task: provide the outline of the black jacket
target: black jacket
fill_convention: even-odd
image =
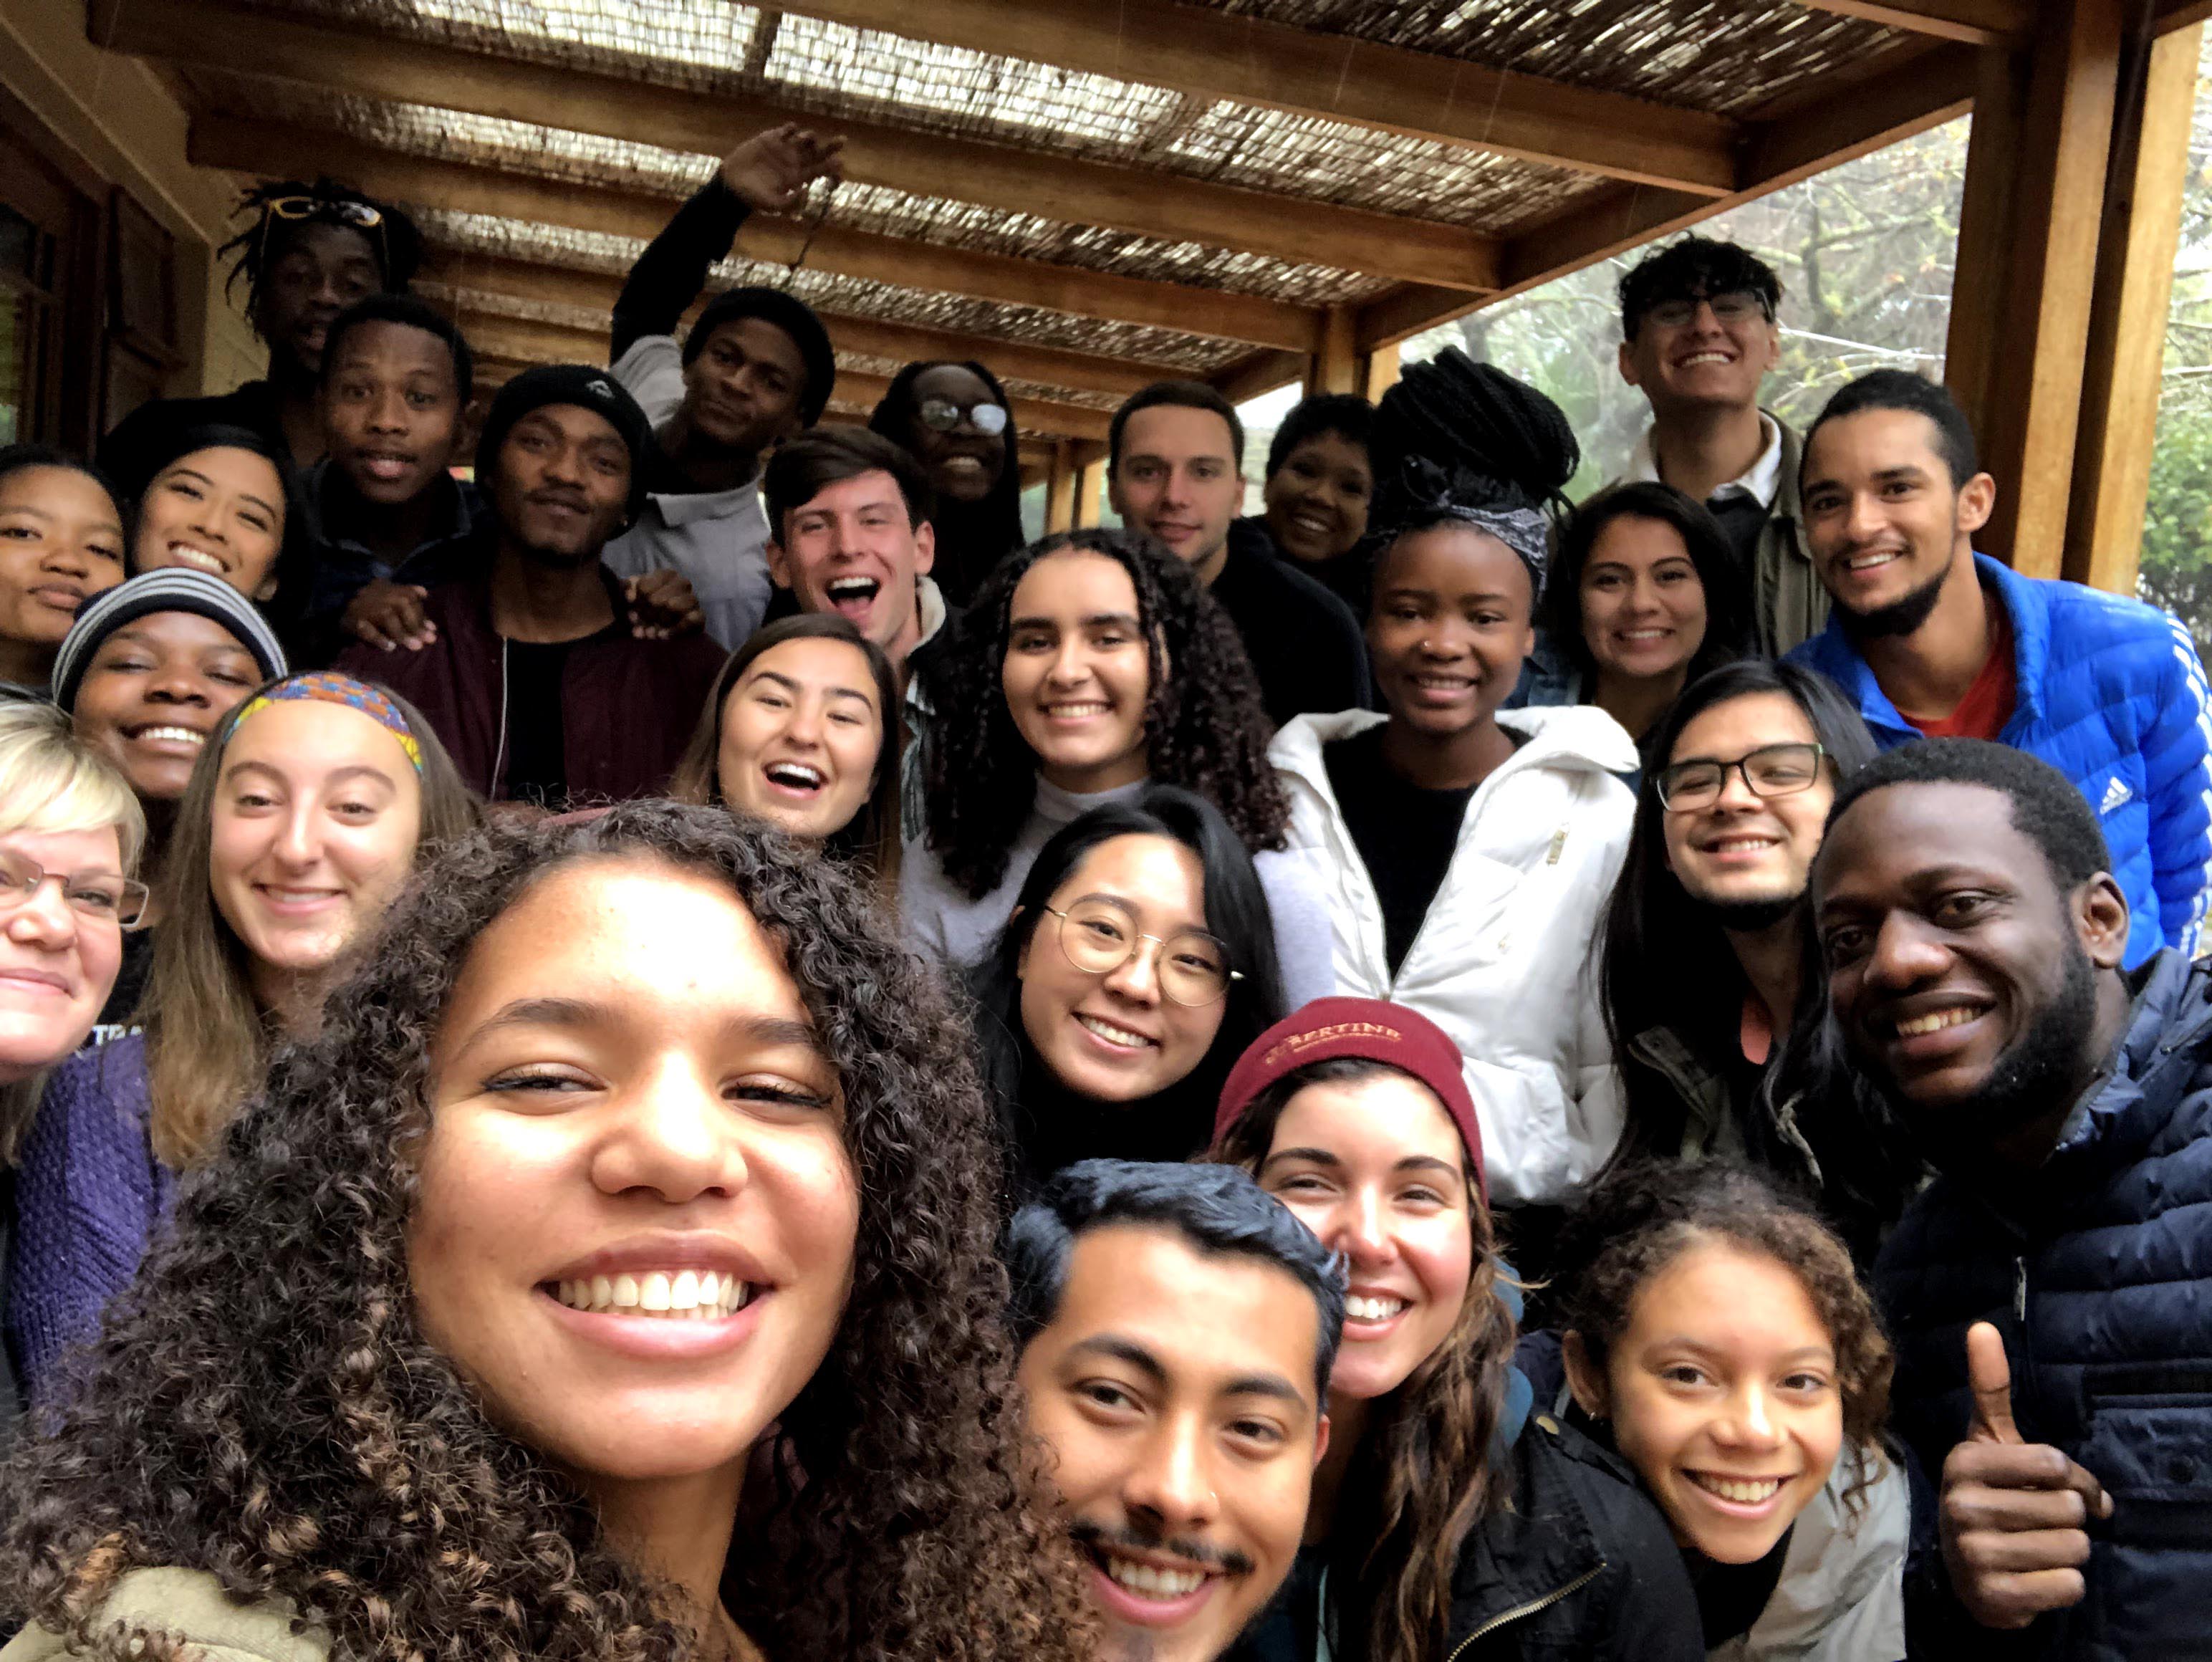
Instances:
[[[1516,1441],[1514,1504],[1487,1518],[1463,1547],[1455,1573],[1449,1638],[1438,1662],[1702,1662],[1706,1652],[1694,1589],[1662,1515],[1640,1489],[1629,1466],[1573,1428],[1540,1413]]]

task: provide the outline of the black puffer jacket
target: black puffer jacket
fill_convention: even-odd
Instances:
[[[1455,1573],[1449,1638],[1438,1662],[1701,1662],[1705,1650],[1695,1592],[1662,1516],[1637,1485],[1632,1471],[1615,1456],[1547,1414],[1534,1416],[1514,1445],[1515,1490],[1512,1507],[1489,1516],[1463,1547]]]

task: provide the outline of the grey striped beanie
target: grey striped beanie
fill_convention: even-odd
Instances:
[[[115,631],[145,616],[179,611],[207,618],[222,626],[255,658],[265,681],[288,673],[284,652],[270,624],[249,599],[214,575],[185,567],[156,569],[132,577],[82,604],[56,656],[50,685],[52,699],[64,711],[71,710],[85,673],[100,644]]]

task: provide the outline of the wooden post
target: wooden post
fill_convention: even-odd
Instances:
[[[1076,478],[1073,523],[1077,529],[1095,527],[1100,522],[1106,484],[1108,450],[1106,444],[1094,441],[1075,441]]]
[[[1362,359],[1358,390],[1370,401],[1379,400],[1382,394],[1399,380],[1401,369],[1401,344],[1395,342],[1376,349]]]
[[[2194,25],[2130,46],[2115,133],[2065,547],[2065,576],[2131,596],[2136,587],[2162,380],[2163,355],[2186,175],[2203,25]]]
[[[1073,459],[1072,441],[1062,438],[1054,445],[1046,502],[1046,529],[1048,534],[1074,528],[1078,470]]]
[[[1358,389],[1360,359],[1358,350],[1356,308],[1347,306],[1330,306],[1324,309],[1318,350],[1311,358],[1306,379],[1307,393],[1352,393]]]
[[[2058,576],[2063,564],[2071,477],[2097,269],[2098,228],[2102,221],[2119,68],[2121,27],[2117,0],[2045,0],[2023,64],[1990,63],[1976,106],[1954,286],[1947,377],[1974,424],[1985,466],[1998,483],[1996,510],[1978,543],[2028,575]]]

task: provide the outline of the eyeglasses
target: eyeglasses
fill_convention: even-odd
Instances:
[[[1717,321],[1726,326],[1770,317],[1765,298],[1752,290],[1727,291],[1705,297],[1668,300],[1650,306],[1644,314],[1648,320],[1662,327],[1675,328],[1688,325],[1694,318],[1699,303],[1709,305]]]
[[[1663,808],[1677,812],[1692,811],[1717,801],[1725,788],[1728,774],[1732,770],[1741,773],[1749,791],[1762,798],[1786,795],[1808,790],[1819,780],[1825,747],[1816,743],[1789,742],[1760,746],[1732,761],[1698,758],[1668,766],[1656,775],[1656,788]]]
[[[147,885],[114,874],[100,873],[49,874],[33,861],[10,851],[0,849],[0,914],[12,913],[28,903],[50,876],[59,886],[66,904],[78,915],[96,921],[114,922],[125,930],[137,928],[143,914],[150,893]]]
[[[1184,930],[1164,938],[1137,932],[1130,917],[1117,903],[1101,898],[1087,898],[1073,902],[1068,909],[1043,908],[1060,920],[1057,932],[1061,950],[1071,965],[1087,974],[1109,974],[1133,959],[1146,940],[1160,945],[1157,971],[1163,994],[1181,1006],[1200,1008],[1220,1000],[1242,974],[1229,967],[1225,943],[1201,931]]]
[[[985,435],[995,435],[1006,430],[1010,415],[1002,405],[981,400],[964,407],[950,399],[934,397],[923,399],[917,409],[918,417],[924,425],[938,432],[951,432],[964,417],[977,432]]]

